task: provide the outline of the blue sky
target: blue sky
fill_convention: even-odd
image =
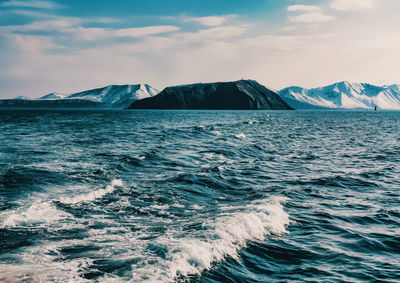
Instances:
[[[147,83],[160,89],[170,85],[199,82],[223,81],[252,78],[274,89],[295,85],[314,87],[345,80],[379,84],[400,83],[398,76],[400,72],[400,17],[396,16],[400,8],[399,0],[231,0],[227,1],[217,0],[189,1],[185,0],[109,1],[104,0],[90,1],[0,0],[0,98],[20,96],[37,97],[53,91],[66,93],[113,84]]]

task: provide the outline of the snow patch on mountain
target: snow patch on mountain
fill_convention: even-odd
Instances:
[[[22,96],[18,96],[12,99],[16,100],[28,100],[31,98],[24,96],[20,95]]]
[[[138,84],[134,85],[111,85],[104,87],[80,92],[71,94],[63,94],[54,92],[36,99],[20,96],[12,99],[17,102],[4,102],[5,104],[14,106],[47,107],[51,107],[55,106],[60,107],[64,105],[67,107],[81,107],[112,108],[123,109],[129,107],[134,101],[145,98],[151,97],[157,95],[159,91],[146,84]]]
[[[64,97],[67,95],[63,94],[54,92],[52,93],[51,93],[39,98],[41,100],[60,99],[66,98]]]
[[[341,82],[327,86],[318,88],[308,89],[296,86],[286,88],[279,91],[279,95],[290,105],[295,108],[300,109],[325,108],[350,109],[372,109],[376,107],[380,109],[391,110],[400,110],[400,85],[380,86],[376,86],[365,83],[359,83]]]
[[[136,85],[111,85],[101,88],[94,89],[72,94],[64,98],[67,99],[81,99],[90,100],[96,102],[100,102],[108,105],[115,108],[126,108],[130,105],[135,101],[141,99],[154,96],[159,93],[159,91],[146,84],[138,84]]]

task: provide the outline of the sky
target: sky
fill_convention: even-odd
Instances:
[[[253,79],[275,90],[294,85],[309,88],[322,86],[341,81],[364,82],[380,85],[400,83],[400,0],[190,0],[114,0],[73,0],[63,1],[31,0],[0,0],[0,98],[9,98],[18,96],[39,97],[52,92],[71,93],[112,84],[129,84],[146,83],[160,90],[167,86],[191,83]]]

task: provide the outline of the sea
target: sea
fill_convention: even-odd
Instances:
[[[223,111],[62,110],[0,110],[0,282],[400,282],[400,112],[380,111]]]

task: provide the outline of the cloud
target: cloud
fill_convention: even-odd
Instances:
[[[375,4],[375,0],[333,0],[330,4],[331,8],[338,10],[344,11],[349,10],[360,10],[371,9],[373,8]]]
[[[166,25],[154,26],[136,27],[119,29],[91,27],[89,28],[81,25],[86,21],[78,18],[58,17],[59,18],[48,20],[39,20],[23,25],[18,25],[0,26],[0,34],[18,34],[22,33],[28,35],[46,32],[55,40],[60,37],[67,38],[70,40],[80,40],[89,41],[102,40],[123,37],[130,37],[134,38],[177,31],[181,29],[176,26],[170,26]]]
[[[326,15],[322,13],[318,12],[314,12],[312,13],[307,13],[295,16],[290,16],[289,19],[291,22],[306,23],[314,23],[325,22],[334,20],[334,17],[332,16]]]
[[[43,32],[62,31],[68,28],[70,28],[79,24],[81,20],[74,18],[58,18],[60,19],[48,20],[36,21],[23,25],[16,25],[0,26],[0,31],[11,32],[11,33],[18,32],[28,33],[33,32]]]
[[[288,12],[300,12],[300,14],[293,16],[289,16],[289,20],[292,22],[303,23],[315,23],[326,22],[334,20],[334,17],[329,15],[324,14],[319,6],[309,5],[292,5],[287,7]]]
[[[60,7],[60,5],[49,1],[36,0],[30,1],[11,0],[5,2],[0,5],[3,7],[20,7],[29,8],[48,9],[55,9]]]
[[[73,22],[96,24],[111,24],[120,23],[123,21],[120,19],[108,17],[89,17],[81,18],[69,16],[63,16],[56,14],[52,11],[43,11],[31,10],[17,9],[13,9],[5,12],[6,16],[11,14],[16,15],[20,15],[32,18],[32,20],[44,21],[47,20],[56,20],[54,21],[62,20],[75,21]]]
[[[151,26],[145,27],[129,28],[114,30],[113,33],[118,36],[138,37],[150,35],[163,33],[172,32],[180,30],[180,28],[176,26],[171,26],[163,25],[161,26]]]
[[[180,30],[180,28],[176,26],[154,26],[140,27],[119,29],[101,28],[87,28],[79,26],[65,30],[64,32],[70,35],[71,39],[89,41],[109,40],[124,37],[137,38],[166,33],[175,32]]]
[[[158,18],[163,25],[135,27],[122,17],[117,25],[104,23],[98,24],[94,19],[62,16],[54,14],[52,10],[19,9],[43,14],[32,14],[31,23],[0,27],[0,97],[11,97],[19,95],[38,96],[52,91],[71,92],[103,86],[109,84],[120,84],[146,82],[160,89],[168,85],[187,83],[252,78],[264,84],[271,84],[275,89],[295,84],[311,87],[342,80],[363,81],[373,82],[379,80],[392,83],[398,81],[400,37],[397,28],[400,24],[400,19],[396,13],[400,4],[398,0],[385,0],[389,5],[376,5],[376,21],[372,21],[362,13],[349,17],[331,9],[330,4],[334,0],[328,0],[326,5],[293,5],[286,8],[290,22],[283,22],[284,26],[272,25],[270,20],[255,19],[243,22],[244,17],[232,20],[227,16],[196,17],[185,17],[180,14],[173,18],[168,15]],[[9,13],[16,10],[2,9]],[[333,16],[341,20],[333,21]],[[310,30],[309,26],[319,26]]]
[[[292,6],[288,6],[287,9],[290,12],[296,11],[307,12],[317,12],[321,11],[321,8],[317,6],[311,5],[290,5]]]
[[[296,26],[288,26],[280,29],[283,30],[281,31],[287,32],[296,30]]]
[[[183,20],[185,22],[195,22],[200,24],[204,26],[219,26],[223,24],[228,20],[231,18],[233,18],[237,16],[235,15],[227,15],[223,16],[218,16],[198,17],[184,17]]]

